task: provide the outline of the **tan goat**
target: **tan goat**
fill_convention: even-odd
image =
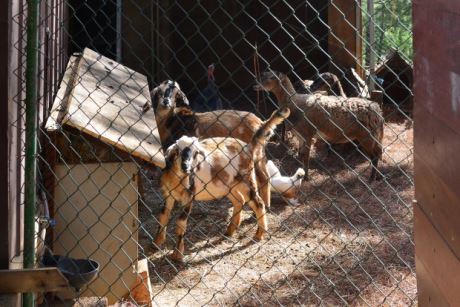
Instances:
[[[262,124],[262,120],[252,113],[243,111],[229,110],[221,110],[199,113],[192,110],[185,95],[177,82],[168,80],[163,82],[151,91],[152,102],[155,110],[158,127],[162,144],[166,147],[183,135],[206,138],[211,137],[233,137],[241,140],[245,142],[250,142],[254,134]],[[146,105],[143,109],[148,109],[151,105]]]
[[[265,146],[268,139],[272,134],[277,125],[284,121],[290,114],[288,107],[273,113],[269,119],[261,124],[249,143],[230,137],[224,138],[218,137],[199,140],[195,137],[183,136],[167,149],[166,154],[167,165],[163,172],[160,181],[162,193],[165,200],[165,204],[159,217],[160,228],[154,242],[158,247],[164,243],[166,236],[166,227],[173,207],[176,201],[183,207],[183,212],[178,219],[176,228],[177,242],[176,248],[171,258],[182,261],[184,250],[184,235],[193,200],[203,201],[216,200],[226,197],[233,203],[233,216],[225,234],[231,236],[240,225],[242,206],[247,202],[255,214],[259,225],[254,240],[262,240],[267,230],[266,204],[259,194],[260,185],[269,186],[269,178],[261,176],[262,168],[266,167]]]
[[[382,155],[382,143],[384,130],[384,121],[381,108],[377,103],[361,98],[347,98],[331,96],[326,96],[322,94],[297,94],[289,78],[284,74],[271,71],[266,71],[261,78],[261,85],[255,85],[254,90],[264,90],[272,92],[276,97],[280,107],[288,107],[291,111],[290,121],[300,142],[299,148],[307,178],[309,166],[310,149],[313,137],[318,136],[330,143],[334,144],[358,141],[372,162],[371,181],[381,176],[377,172],[378,162]]]

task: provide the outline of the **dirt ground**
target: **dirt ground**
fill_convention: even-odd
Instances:
[[[224,238],[224,234],[232,211],[229,200],[194,204],[186,235],[186,255],[183,263],[174,263],[168,257],[174,246],[175,219],[171,219],[166,246],[158,252],[151,243],[159,225],[155,221],[162,206],[157,184],[158,174],[154,174],[146,206],[140,206],[142,229],[139,234],[142,254],[151,260],[150,270],[155,305],[162,306],[241,305],[245,306],[314,305],[416,305],[416,286],[412,227],[413,171],[413,130],[407,122],[386,123],[383,161],[380,168],[385,177],[382,181],[368,183],[369,164],[357,149],[335,148],[329,154],[325,145],[318,141],[312,154],[309,182],[303,182],[300,198],[301,204],[297,206],[287,205],[280,196],[273,194],[271,207],[268,214],[269,238],[257,243],[251,239],[256,229],[256,221],[251,210],[246,205],[242,217],[243,223],[234,238]],[[270,143],[267,149],[270,155],[281,168],[282,174],[292,174],[300,164],[293,155],[294,151]]]

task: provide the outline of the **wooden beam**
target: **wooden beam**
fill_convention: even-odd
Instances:
[[[10,8],[10,1],[0,1],[0,41],[3,48],[0,48],[0,117],[0,128],[2,132],[0,136],[0,208],[0,216],[2,217],[0,223],[0,268],[8,268],[10,256],[9,254],[10,248],[10,223],[9,207],[16,204],[9,204],[9,193],[8,180],[9,173],[8,148],[10,132],[11,127],[8,127],[10,112],[9,87],[10,77],[9,73],[10,59],[9,54],[12,44],[9,43],[11,26],[10,24],[11,20],[9,16]]]
[[[356,1],[342,0],[331,0],[328,9],[328,23],[330,30],[328,41],[328,52],[331,58],[330,71],[336,73],[341,71],[338,69],[349,68],[355,68],[360,77],[363,77],[362,60],[361,18],[361,14],[360,7]]]
[[[53,267],[54,268],[41,268],[17,270],[0,270],[0,293],[15,293],[38,292],[51,292],[64,290],[70,288],[67,280],[57,268]]]

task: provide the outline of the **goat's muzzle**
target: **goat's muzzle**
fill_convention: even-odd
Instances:
[[[171,97],[167,97],[163,99],[162,104],[165,106],[169,106],[171,103]]]

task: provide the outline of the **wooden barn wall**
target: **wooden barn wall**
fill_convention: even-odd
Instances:
[[[460,150],[460,2],[456,0],[416,0],[414,4],[414,45],[415,49],[414,70],[414,84],[415,98],[414,103],[415,133],[415,185],[417,202],[414,206],[415,223],[416,266],[420,306],[457,306],[460,301],[460,293],[458,289],[460,282],[460,229],[459,225],[460,215],[460,163],[457,155]]]
[[[243,4],[233,1],[218,2],[214,1],[203,1],[198,5],[192,1],[161,1],[161,7],[154,6],[150,1],[142,0],[133,5],[133,1],[124,1],[123,12],[123,64],[148,75],[153,83],[160,82],[167,78],[175,78],[192,100],[197,96],[197,89],[203,89],[207,84],[206,67],[212,63],[216,63],[215,76],[221,93],[234,107],[251,109],[257,94],[251,89],[254,83],[253,70],[253,45],[257,43],[261,59],[260,64],[262,71],[269,65],[273,69],[288,73],[295,79],[294,70],[302,79],[311,78],[318,70],[325,71],[329,70],[328,47],[328,3],[321,0],[299,1],[289,1],[289,7],[282,1],[263,1],[270,9],[271,15],[259,1],[249,1]],[[293,34],[295,44],[291,38],[283,29]],[[282,25],[275,21],[275,17],[283,21]],[[311,34],[305,33],[303,24],[307,25],[307,31]],[[295,8],[295,17],[290,8]],[[321,44],[318,48],[316,40]]]
[[[3,108],[0,114],[3,118],[1,122],[5,127],[0,144],[0,151],[2,155],[6,155],[7,159],[1,159],[3,163],[7,163],[6,167],[0,167],[0,177],[2,189],[7,188],[6,193],[0,193],[4,199],[1,200],[1,222],[0,241],[4,245],[0,250],[0,264],[2,269],[11,265],[12,258],[19,255],[23,245],[23,210],[24,154],[24,134],[25,74],[26,22],[27,13],[26,8],[26,0],[0,1],[2,30],[6,35],[0,35],[3,47],[0,56],[1,65],[0,84]],[[65,29],[67,9],[64,4],[64,0],[41,0],[40,6],[39,43],[39,81],[37,85],[38,91],[38,119],[41,124],[46,117],[64,67],[67,61]]]

